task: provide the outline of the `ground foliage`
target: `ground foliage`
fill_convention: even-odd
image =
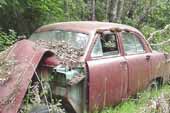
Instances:
[[[61,113],[65,113],[65,109],[62,109],[62,107],[61,100],[56,100],[55,98],[51,97],[49,98],[51,99],[46,99],[50,96],[48,96],[49,90],[50,89],[46,88],[44,81],[40,79],[40,81],[34,82],[30,82],[30,84],[28,88],[27,94],[26,94],[21,107],[19,111],[17,112],[20,113],[30,113],[30,111],[36,109],[36,107],[41,106],[47,106],[49,111],[51,112],[49,113],[57,113],[57,112]],[[42,88],[43,86],[43,90],[39,90]]]
[[[129,98],[127,101],[123,102],[115,107],[110,107],[105,109],[100,113],[169,113],[170,107],[170,102],[169,104],[170,98],[170,94],[169,96],[170,90],[170,86],[169,84],[165,84],[159,89],[155,89],[151,91],[146,91],[138,93],[137,98]],[[99,111],[95,112],[98,113],[98,112]]]

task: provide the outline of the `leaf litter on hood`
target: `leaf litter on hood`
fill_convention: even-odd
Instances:
[[[74,66],[78,64],[79,64],[79,60],[78,60],[83,54],[83,49],[78,49],[74,47],[70,44],[64,41],[55,41],[51,42],[53,41],[48,42],[50,41],[41,40],[37,40],[36,43],[36,48],[38,47],[39,49],[39,47],[48,49],[54,53],[58,59],[62,61],[62,63],[68,66]]]

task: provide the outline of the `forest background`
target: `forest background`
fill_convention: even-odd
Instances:
[[[151,43],[152,47],[163,51],[170,52],[170,24],[170,0],[0,0],[0,50],[3,50],[10,45],[14,43],[18,35],[24,35],[29,36],[37,28],[42,25],[56,22],[71,21],[106,21],[118,23],[127,24],[135,27],[142,31],[145,36],[149,41]]]

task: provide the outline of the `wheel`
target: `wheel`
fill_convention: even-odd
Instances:
[[[147,88],[148,91],[157,90],[158,89],[160,85],[158,81],[156,80],[154,80],[150,83],[149,84]]]

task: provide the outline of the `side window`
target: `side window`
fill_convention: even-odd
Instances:
[[[91,57],[92,55],[92,57],[103,56],[118,55],[119,53],[118,48],[116,35],[112,33],[108,33],[110,34],[105,34],[103,35],[99,38],[97,40],[92,51]]]
[[[142,44],[137,36],[131,33],[127,32],[122,32],[122,36],[123,44],[125,52],[127,55],[134,54],[144,53],[145,51]]]
[[[100,38],[98,38],[96,42],[92,51],[91,57],[92,55],[92,57],[103,56],[103,54],[101,42]]]

